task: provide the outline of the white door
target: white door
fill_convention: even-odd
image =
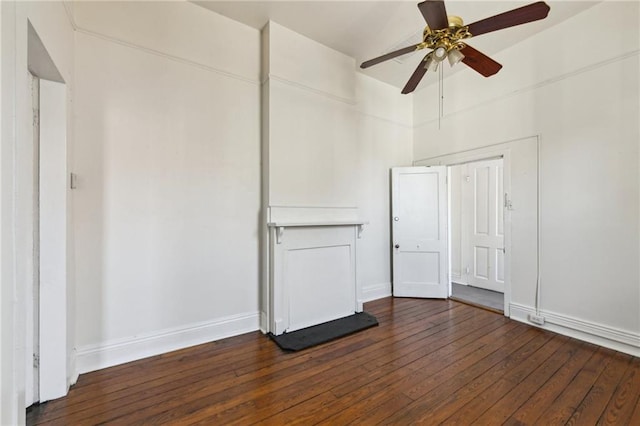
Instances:
[[[465,212],[468,232],[468,242],[462,245],[467,248],[466,258],[469,270],[468,283],[473,286],[504,293],[504,216],[503,159],[473,162],[468,164],[468,176],[465,180],[465,199],[463,208]]]
[[[435,166],[433,167],[400,167],[392,169],[392,192],[393,296],[400,297],[447,298],[448,292],[447,209],[446,166]]]
[[[39,226],[40,222],[39,203],[39,192],[40,166],[39,155],[40,137],[39,114],[40,107],[39,102],[39,79],[29,73],[32,91],[33,131],[33,197],[31,214],[32,218],[32,231],[28,243],[32,248],[31,266],[28,278],[25,283],[26,289],[26,320],[25,365],[26,369],[25,386],[25,406],[28,407],[39,401],[39,288],[40,283],[39,252]]]

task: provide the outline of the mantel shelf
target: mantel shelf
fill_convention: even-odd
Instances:
[[[369,223],[365,221],[357,221],[354,220],[350,221],[322,221],[300,222],[270,222],[266,225],[271,228],[275,228],[276,240],[276,244],[281,244],[285,228],[299,227],[325,227],[348,226],[352,226],[357,227],[357,239],[361,238],[363,227]]]
[[[370,222],[362,221],[321,221],[315,222],[270,222],[266,224],[270,227],[306,227],[329,226],[359,226],[366,225]]]

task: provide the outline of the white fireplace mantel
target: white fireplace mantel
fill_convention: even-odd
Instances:
[[[356,274],[356,260],[357,240],[362,237],[363,228],[368,222],[349,217],[354,211],[350,209],[340,209],[336,215],[335,210],[325,209],[317,215],[317,210],[308,208],[297,209],[281,209],[267,224],[269,230],[268,259],[268,292],[269,306],[267,331],[277,335],[340,318],[362,311],[362,298]]]

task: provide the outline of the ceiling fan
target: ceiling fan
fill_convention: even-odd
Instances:
[[[476,36],[490,32],[546,18],[549,12],[550,8],[545,2],[541,1],[534,3],[478,21],[465,26],[462,19],[457,16],[447,16],[444,0],[426,0],[417,5],[427,23],[423,33],[423,42],[403,48],[364,62],[359,66],[363,69],[402,55],[427,48],[432,49],[422,60],[402,90],[403,95],[413,92],[425,74],[429,69],[436,71],[440,62],[447,58],[451,66],[457,63],[462,62],[484,76],[488,77],[495,74],[501,69],[502,65],[467,44],[464,40]]]

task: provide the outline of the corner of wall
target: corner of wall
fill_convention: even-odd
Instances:
[[[391,282],[385,282],[367,286],[362,289],[362,298],[361,302],[366,303],[375,300],[392,296],[392,287]]]

